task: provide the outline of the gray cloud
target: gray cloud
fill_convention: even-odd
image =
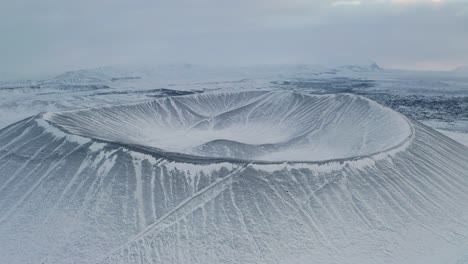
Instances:
[[[217,0],[190,1],[186,0],[162,1],[129,0],[73,1],[50,0],[34,1],[17,0],[0,3],[0,31],[2,38],[0,45],[0,71],[27,72],[48,71],[124,63],[169,63],[186,62],[202,64],[236,64],[303,63],[334,64],[375,61],[389,67],[429,69],[449,68],[468,63],[468,5],[466,1],[448,0],[435,3],[431,0],[350,0],[338,1],[320,0],[316,1],[296,0],[241,0],[237,1]]]

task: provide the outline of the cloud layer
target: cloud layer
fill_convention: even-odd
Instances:
[[[72,1],[51,0],[37,1],[16,0],[0,3],[0,31],[2,38],[0,45],[0,70],[17,72],[52,71],[121,63],[171,63],[186,62],[202,64],[240,64],[305,63],[334,64],[376,61],[388,67],[427,69],[445,69],[468,63],[468,2],[453,0],[316,0],[241,0],[237,1],[217,0],[190,1],[186,0],[164,1],[130,0]]]

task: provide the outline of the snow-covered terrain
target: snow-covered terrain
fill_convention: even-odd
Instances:
[[[306,65],[239,67],[203,67],[192,65],[156,67],[107,67],[66,72],[55,77],[35,80],[0,83],[0,263],[312,263],[384,263],[462,263],[467,260],[468,231],[468,156],[466,147],[456,143],[468,144],[468,77],[460,70],[452,72],[414,72],[385,70],[375,64],[368,66],[346,66],[334,68]]]
[[[404,141],[411,136],[411,130],[407,120],[400,115],[369,100],[346,94],[330,95],[306,95],[289,92],[270,92],[255,91],[251,92],[223,92],[165,98],[138,104],[72,111],[45,115],[46,120],[73,134],[106,141],[152,147],[167,151],[211,157],[224,157],[240,159],[271,160],[303,160],[314,161],[362,156],[380,152]]]
[[[463,133],[450,131],[444,130],[439,129],[438,131],[443,134],[455,140],[468,147],[468,133]]]
[[[414,72],[383,69],[376,64],[365,66],[357,66],[351,65],[333,68],[314,65],[288,65],[237,67],[207,67],[187,64],[183,65],[149,66],[118,66],[68,71],[55,77],[24,81],[0,82],[0,128],[41,112],[49,112],[141,102],[153,98],[206,92],[215,90],[224,91],[253,90],[289,90],[313,94],[352,93],[364,96],[435,128],[459,132],[468,133],[468,76],[461,71],[445,72]]]
[[[468,148],[425,125],[356,95],[307,95],[289,92],[249,91],[251,92],[208,93],[152,100],[146,102],[36,115],[0,130],[0,263],[281,263],[456,263],[467,258],[468,231]],[[294,145],[284,144],[288,154],[281,153],[283,143],[299,136],[307,149],[299,149]],[[262,149],[265,144],[273,147],[274,157],[263,156]],[[166,143],[165,136],[173,137],[170,145]],[[227,128],[238,133],[225,133]],[[205,138],[198,131],[208,132]],[[237,155],[239,144],[243,153]]]

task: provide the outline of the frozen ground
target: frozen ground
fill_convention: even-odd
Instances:
[[[206,93],[159,99],[138,103],[35,115],[0,131],[0,263],[265,263],[362,263],[455,263],[465,259],[468,230],[468,148],[420,123],[362,97],[349,94],[327,95],[309,95],[286,91],[247,91]],[[144,127],[169,135],[184,130],[187,138],[166,146],[159,133],[147,134]],[[278,154],[275,158],[264,157],[263,148],[272,148],[268,153]],[[239,128],[239,134],[216,132]],[[206,131],[209,137],[198,138],[198,131]],[[305,149],[296,148],[296,137]],[[278,155],[286,150],[290,155]]]
[[[0,263],[298,263],[407,263],[466,263],[468,239],[468,148],[444,135],[463,143],[467,130],[466,104],[467,78],[457,73],[419,73],[381,70],[376,64],[366,67],[348,66],[332,69],[315,66],[290,66],[210,69],[191,65],[165,67],[112,67],[68,72],[51,79],[3,83],[0,87],[0,123],[7,128],[0,129]]]

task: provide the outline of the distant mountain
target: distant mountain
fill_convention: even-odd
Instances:
[[[286,65],[263,65],[236,67],[223,66],[219,67],[194,65],[188,64],[154,65],[113,66],[67,71],[45,82],[55,84],[84,84],[121,81],[125,81],[141,79],[150,80],[192,81],[223,78],[227,79],[260,78],[284,76],[298,76],[325,75],[342,73],[346,74],[353,73],[370,73],[384,71],[376,62],[369,65],[347,65],[334,68],[308,64]]]
[[[468,74],[468,65],[466,66],[461,66],[456,68],[453,72],[463,74]]]
[[[384,70],[376,63],[372,63],[372,64],[367,66],[357,65],[347,65],[339,67],[337,70],[342,72],[343,71],[348,71],[360,73],[373,72],[379,72]]]
[[[198,73],[200,67],[190,64],[176,64],[172,65],[158,65],[154,66],[150,65],[127,65],[109,66],[94,68],[74,70],[63,73],[50,80],[51,82],[84,83],[90,83],[114,81],[145,79],[155,79],[159,80],[164,79],[184,79]]]
[[[132,78],[141,78],[133,72],[123,68],[124,67],[115,67],[107,66],[103,67],[88,69],[83,69],[72,71],[68,71],[53,78],[53,81],[70,82],[76,83],[85,82],[99,82],[119,79]]]
[[[373,63],[370,65],[370,69],[374,71],[383,71],[384,69],[380,67],[377,63],[373,62],[375,63]]]

